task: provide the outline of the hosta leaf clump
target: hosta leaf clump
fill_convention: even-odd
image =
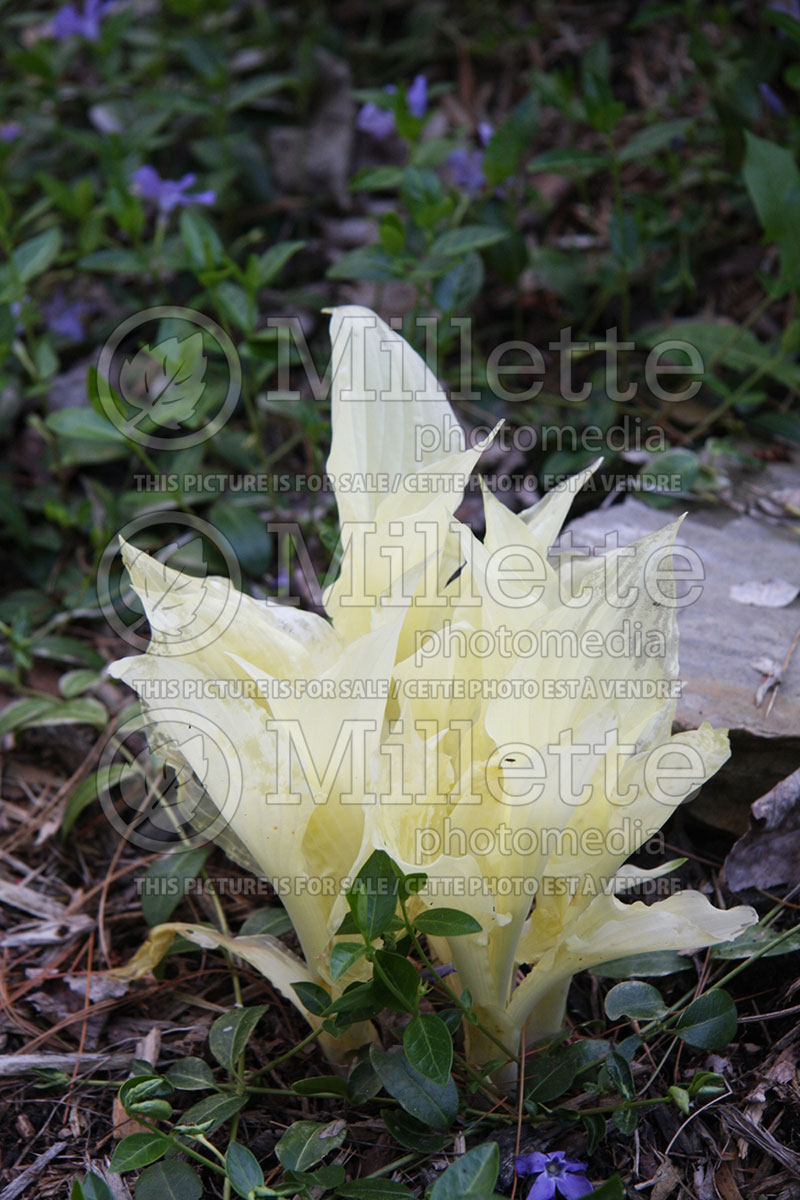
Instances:
[[[367,1018],[372,990],[353,994],[353,1012],[366,1014],[347,1030],[307,1007],[293,983],[314,984],[338,1004],[346,988],[369,978],[368,958],[341,944],[390,936],[398,902],[397,869],[425,877],[405,903],[435,958],[455,966],[454,992],[468,991],[479,1026],[467,1029],[469,1055],[476,1064],[498,1059],[498,1041],[513,1057],[526,1027],[528,1045],[560,1028],[573,973],[636,953],[696,949],[732,939],[757,918],[746,906],[723,912],[696,891],[676,892],[653,904],[626,903],[620,894],[650,874],[624,864],[729,756],[727,735],[706,725],[673,735],[678,606],[671,562],[679,522],[599,557],[564,562],[550,553],[575,496],[592,470],[568,480],[525,513],[514,514],[484,488],[485,538],[453,517],[487,440],[470,445],[433,374],[405,341],[367,309],[346,306],[333,311],[332,447],[327,467],[336,489],[343,546],[340,575],[325,594],[326,617],[239,594],[228,580],[184,578],[128,545],[124,559],[152,629],[148,652],[113,664],[113,673],[138,690],[145,708],[165,685],[180,696],[173,721],[162,709],[149,736],[154,751],[178,769],[189,768],[220,817],[218,839],[228,852],[269,879],[280,893],[302,946],[304,962],[267,934],[236,939],[188,925],[158,926],[130,967],[135,974],[153,968],[177,932],[205,947],[224,947],[257,967],[316,1025],[328,1020],[322,1042],[334,1058],[375,1036]],[[180,743],[191,714],[213,723],[236,749],[243,769],[238,790],[224,757],[209,750],[202,736]],[[409,1037],[427,1088],[445,1088],[442,1061],[419,1027]],[[367,891],[347,889],[367,861],[383,863]],[[440,909],[457,909],[462,918],[433,916]],[[392,1074],[386,1058],[375,1069]]]

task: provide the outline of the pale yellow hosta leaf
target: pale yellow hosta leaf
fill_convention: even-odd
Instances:
[[[717,908],[702,894],[693,890],[684,890],[651,905],[638,901],[628,904],[612,895],[598,897],[575,923],[575,927],[566,934],[563,953],[578,965],[577,970],[596,965],[602,960],[597,955],[609,949],[611,959],[633,954],[642,949],[688,951],[700,949],[733,938],[759,920],[753,907],[743,905],[727,910]]]
[[[371,310],[356,305],[334,308],[330,321],[332,378],[331,399],[333,438],[326,470],[335,483],[340,524],[373,520],[388,491],[396,491],[406,479],[454,452],[467,448],[462,430],[434,375],[417,352]],[[377,483],[379,476],[385,476],[389,486]]]
[[[109,972],[114,977],[124,979],[139,979],[152,972],[167,952],[174,938],[179,935],[201,948],[223,950],[245,961],[263,975],[276,990],[298,1010],[313,1029],[320,1027],[321,1019],[308,1011],[291,985],[298,983],[321,983],[304,962],[291,952],[277,939],[269,935],[245,936],[231,936],[205,926],[173,922],[160,925],[152,929],[147,940],[128,963]],[[320,1035],[320,1041],[329,1057],[342,1062],[348,1053],[369,1042],[377,1040],[376,1032],[370,1023],[360,1022],[350,1028],[343,1037],[335,1039],[324,1033]]]
[[[443,618],[452,601],[441,592],[442,580],[441,561],[443,556],[452,555],[457,544],[453,515],[472,471],[486,443],[453,458],[447,470],[421,472],[414,476],[436,485],[421,492],[404,485],[380,504],[373,519],[342,526],[343,551],[340,574],[324,595],[325,607],[341,637],[349,641],[374,628],[402,608],[406,610],[413,625],[412,609],[441,609]],[[407,642],[402,658],[410,652]]]
[[[494,557],[504,564],[503,586],[509,596],[515,598],[528,596],[536,588],[542,599],[537,602],[537,607],[552,608],[558,601],[557,574],[548,561],[548,555],[561,530],[576,496],[592,476],[602,462],[598,459],[593,465],[553,488],[540,502],[516,515],[483,485],[483,492],[486,532],[482,545],[486,554],[482,569],[485,576],[488,562]]]
[[[408,721],[435,722],[444,735],[453,722],[469,721],[477,730],[485,703],[482,694],[484,677],[495,678],[494,663],[475,654],[473,647],[474,626],[458,618],[458,613],[452,612],[447,628],[425,634],[414,654],[398,661],[394,669],[394,678],[398,690],[408,708]]]
[[[671,554],[677,527],[676,523],[632,545],[603,556],[585,579],[574,606],[562,605],[526,621],[526,626],[550,652],[520,657],[509,679],[553,681],[555,694],[529,706],[499,698],[487,713],[487,727],[497,742],[519,740],[534,745],[557,741],[561,733],[604,714],[606,725],[620,729],[620,740],[633,741],[653,717],[674,710],[675,703],[657,694],[643,699],[636,694],[635,684],[674,680],[677,676],[677,630],[675,609],[654,599],[652,579],[655,568]],[[508,608],[504,620],[522,625],[524,609]],[[632,650],[626,654],[626,639]]]
[[[144,704],[145,715],[157,722],[149,735],[155,751],[177,768],[187,764],[216,809],[216,818],[198,831],[212,840],[220,834],[223,844],[228,830],[245,847],[263,875],[277,886],[279,880],[295,880],[283,897],[308,961],[315,963],[325,954],[328,938],[326,930],[331,899],[302,888],[307,871],[302,849],[306,829],[315,809],[314,794],[303,778],[291,779],[280,773],[269,751],[268,714],[259,702],[241,697],[234,701],[203,691],[208,682],[203,655],[167,659],[163,655],[148,654],[124,661],[119,675],[142,695],[148,696],[148,685],[166,681],[176,686],[179,699],[164,703]],[[187,727],[193,726],[202,731],[200,736],[187,736]],[[285,802],[290,791],[298,797],[296,803]]]
[[[349,640],[373,628],[381,610],[382,599],[390,595],[402,578],[412,579],[418,604],[438,600],[438,562],[450,537],[450,524],[472,470],[491,437],[471,448],[431,369],[404,339],[365,307],[345,306],[334,309],[331,317],[333,438],[327,469],[335,484],[343,546],[340,577],[325,593],[325,605],[339,633]],[[422,581],[412,575],[423,564],[427,564]]]
[[[173,569],[121,539],[122,556],[133,587],[142,604],[150,626],[152,640],[147,654],[180,657],[201,654],[202,668],[210,678],[215,670],[224,679],[225,655],[234,651],[255,658],[261,672],[290,678],[309,677],[310,673],[334,659],[341,651],[340,642],[327,620],[297,608],[255,599],[235,589],[229,580],[215,577],[200,578]],[[118,664],[111,664],[110,672],[120,675]]]
[[[549,553],[565,522],[572,504],[578,493],[583,489],[603,462],[599,457],[591,466],[562,481],[549,491],[542,500],[519,514],[519,518],[529,529],[532,537],[545,554]]]
[[[606,763],[601,763],[590,782],[593,797],[583,806],[569,809],[562,823],[539,828],[551,831],[552,851],[515,864],[518,870],[536,870],[538,883],[536,906],[513,954],[516,962],[534,962],[561,936],[566,923],[574,920],[599,895],[613,888],[620,872],[637,874],[636,868],[623,868],[624,861],[661,828],[669,815],[727,760],[730,751],[726,734],[705,724],[700,730],[683,732],[665,740],[663,746],[680,752],[683,776],[669,783],[669,793],[647,786],[643,772],[654,747],[628,759],[619,772],[620,794],[634,788],[638,792],[634,801],[623,805],[605,785]],[[687,775],[683,755],[687,751],[696,761],[699,774]],[[550,804],[551,819],[557,820],[557,808]]]
[[[716,909],[700,892],[686,890],[651,905],[640,902],[628,904],[611,895],[598,896],[575,921],[566,926],[561,936],[533,968],[514,992],[508,1010],[513,1020],[521,1025],[527,1020],[549,990],[579,971],[599,965],[603,962],[648,951],[688,951],[700,949],[732,939],[759,919],[755,910],[748,906],[738,906],[729,910]],[[556,1030],[543,1028],[540,1037]]]
[[[111,671],[135,688],[158,721],[152,737],[160,754],[178,768],[187,764],[219,813],[206,836],[243,847],[272,884],[289,886],[283,897],[308,960],[325,976],[332,906],[363,842],[363,800],[372,787],[368,772],[379,747],[397,639],[405,615],[402,608],[390,625],[344,646],[322,618],[243,598],[233,622],[221,625],[214,643],[182,653],[149,653],[115,663]],[[148,604],[153,602],[155,584],[174,584],[152,560],[138,552],[130,561],[135,587],[149,585]],[[303,886],[310,874],[333,878],[335,890],[315,892]],[[224,689],[230,684],[253,686],[230,697]],[[151,698],[168,690],[175,700],[162,705]],[[186,738],[186,731],[194,722],[205,736]],[[202,604],[192,606],[193,620],[207,615]],[[174,590],[187,598],[194,583]],[[267,724],[270,718],[278,722],[274,733]]]
[[[291,987],[295,982],[316,982],[307,965],[289,950],[276,938],[270,935],[245,936],[235,937],[209,927],[179,922],[171,922],[155,926],[150,932],[148,939],[125,965],[114,969],[112,973],[116,978],[137,979],[151,972],[166,955],[175,937],[180,935],[203,949],[224,949],[248,962],[273,983],[277,990],[306,1016],[307,1011]]]
[[[627,759],[619,771],[619,794],[630,792],[632,798],[627,804],[603,786],[603,770],[594,781],[596,798],[588,804],[573,811],[564,826],[564,854],[552,853],[543,869],[542,877],[584,876],[595,888],[584,887],[585,895],[590,897],[605,889],[609,881],[616,876],[626,859],[660,830],[673,811],[694,795],[701,784],[714,775],[731,755],[726,731],[714,729],[706,723],[698,729],[679,732]],[[591,854],[576,853],[570,835],[585,841],[586,831],[594,828],[602,830],[602,838]],[[650,778],[650,768],[659,759],[666,769]],[[674,753],[676,770],[669,768]]]
[[[501,781],[508,794],[507,821],[516,828],[527,827],[556,832],[574,823],[592,824],[603,833],[613,814],[602,782],[608,757],[617,745],[642,750],[666,739],[675,703],[657,695],[643,699],[636,691],[643,682],[668,683],[675,673],[675,612],[653,603],[645,585],[646,574],[662,554],[670,552],[675,529],[669,528],[641,542],[615,561],[620,595],[630,594],[634,602],[623,608],[608,600],[602,583],[609,566],[601,561],[587,579],[581,594],[586,603],[574,612],[563,605],[544,613],[530,628],[543,652],[518,658],[506,676],[511,685],[540,689],[533,699],[521,703],[517,695],[501,696],[487,705],[485,727],[516,779],[514,787]],[[643,639],[652,635],[658,654],[639,657],[621,652],[612,656],[602,649],[611,637],[623,637],[637,621]],[[508,871],[540,877],[549,856],[539,842],[529,855],[506,862]],[[592,656],[581,652],[581,637],[593,635]],[[665,808],[657,826],[669,815]]]

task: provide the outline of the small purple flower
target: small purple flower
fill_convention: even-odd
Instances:
[[[432,971],[426,968],[421,971],[421,978],[427,982],[433,982],[435,977],[442,979],[454,974],[456,969],[452,963],[446,963],[434,967]]]
[[[55,292],[52,298],[42,309],[47,327],[51,332],[71,342],[81,342],[85,336],[84,319],[91,309],[91,305],[82,299],[70,300],[60,290]]]
[[[166,215],[172,212],[176,207],[195,204],[212,205],[216,202],[216,193],[211,190],[203,192],[187,193],[187,189],[194,186],[196,182],[196,175],[192,173],[185,174],[180,180],[162,179],[156,169],[151,166],[146,165],[139,168],[130,178],[143,198],[153,201],[158,207],[161,214]]]
[[[487,122],[479,122],[477,129],[477,136],[481,148],[466,149],[462,147],[455,150],[449,155],[447,162],[453,184],[468,194],[475,195],[485,188],[486,181],[483,169],[483,151],[488,144],[494,132],[492,125]]]
[[[19,138],[22,132],[22,127],[16,120],[0,124],[0,142],[9,143]]]
[[[382,141],[389,137],[395,130],[395,119],[393,111],[381,107],[373,102],[369,102],[362,106],[356,118],[356,126],[359,131],[367,133],[376,140]],[[393,94],[397,91],[393,85],[389,85],[383,90],[389,94]]]
[[[418,74],[414,79],[407,92],[406,99],[408,110],[414,117],[421,119],[425,114],[427,110],[427,80],[424,74]]]
[[[594,1187],[585,1176],[577,1173],[585,1171],[587,1164],[566,1159],[563,1152],[557,1151],[550,1153],[537,1152],[517,1157],[515,1167],[519,1176],[536,1175],[537,1177],[527,1196],[527,1200],[550,1200],[558,1194],[566,1200],[577,1200],[592,1193]]]
[[[391,109],[382,107],[372,102],[368,102],[360,109],[356,119],[356,126],[359,131],[367,133],[378,141],[386,140],[395,130],[396,126],[394,113]],[[427,78],[421,74],[415,77],[406,93],[406,101],[408,109],[412,116],[421,119],[427,111]],[[389,95],[395,95],[398,89],[391,84],[384,87],[384,92]]]
[[[483,151],[479,149],[456,148],[449,156],[447,162],[453,184],[468,194],[473,195],[481,191],[485,185],[486,180],[483,171]]]
[[[486,148],[494,133],[494,128],[489,122],[483,121],[478,124],[477,130],[478,138],[481,147]]]
[[[800,20],[800,0],[785,0],[785,2],[780,2],[780,0],[774,0],[776,1],[767,5],[772,11],[781,12],[792,17],[797,20]]]
[[[27,296],[22,300],[16,300],[11,302],[10,306],[10,311],[15,323],[15,333],[22,334],[25,330],[25,324],[20,320],[23,310],[23,304],[28,302]]]
[[[786,109],[780,97],[768,83],[763,82],[759,84],[759,90],[766,107],[779,117],[786,117]]]
[[[92,41],[98,41],[102,19],[113,5],[115,0],[84,0],[83,10],[79,11],[75,5],[69,4],[59,9],[52,21],[51,32],[59,41],[77,36]]]

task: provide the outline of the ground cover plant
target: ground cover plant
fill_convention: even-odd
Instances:
[[[787,536],[787,583],[797,536],[798,349],[800,11],[792,4],[360,4],[279,7],[189,0],[85,2],[59,8],[4,5],[0,106],[0,468],[3,793],[0,859],[2,977],[0,1195],[70,1195],[72,1200],[250,1195],[445,1200],[454,1195],[791,1197],[799,1190],[795,874],[778,887],[732,889],[720,868],[732,842],[730,824],[699,821],[685,805],[634,845],[627,898],[604,902],[641,912],[646,931],[562,970],[549,1021],[510,1027],[481,988],[488,974],[470,957],[489,910],[463,898],[424,901],[438,865],[412,863],[388,826],[337,872],[352,877],[336,901],[341,931],[324,973],[296,974],[299,952],[328,937],[330,895],[295,903],[264,878],[293,873],[258,864],[258,831],[215,820],[196,782],[209,783],[188,729],[178,731],[184,758],[159,756],[152,709],[175,711],[168,687],[140,702],[107,668],[127,656],[144,656],[161,619],[185,632],[205,611],[176,580],[227,578],[248,603],[277,598],[303,630],[310,666],[279,664],[280,678],[322,677],[325,654],[313,631],[348,560],[339,520],[363,518],[364,494],[332,486],[346,472],[382,472],[403,457],[397,435],[359,460],[356,424],[332,451],[329,309],[374,310],[418,349],[451,400],[448,415],[415,426],[413,451],[431,464],[465,452],[465,488],[446,497],[478,572],[481,556],[535,528],[520,516],[543,498],[550,523],[565,479],[583,472],[572,515],[621,507],[628,492],[672,521],[759,508],[765,536]],[[518,989],[570,901],[554,887],[549,900],[517,898],[511,924],[529,956],[505,958]],[[728,924],[659,944],[656,912],[693,904]],[[797,666],[789,646],[763,682],[780,712]],[[118,537],[159,564],[154,581],[130,584]],[[495,718],[511,739],[515,723],[567,703],[509,703]],[[168,924],[142,980],[122,972],[153,930]],[[451,660],[472,680],[492,673],[456,640]],[[370,635],[359,608],[339,612],[345,642]],[[323,830],[308,853],[329,860],[336,836]],[[325,701],[313,701],[309,737],[322,738]],[[434,679],[442,664],[429,647],[416,665]],[[746,801],[767,792],[772,750],[760,747],[765,782]],[[554,670],[519,653],[534,682]],[[736,740],[725,805],[736,804]],[[246,732],[237,714],[228,727],[234,750]],[[259,647],[232,648],[251,667]]]

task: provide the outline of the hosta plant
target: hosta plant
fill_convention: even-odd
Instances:
[[[131,580],[151,624],[148,653],[117,662],[112,668],[154,711],[151,748],[183,772],[195,811],[220,813],[217,839],[234,858],[275,883],[303,950],[303,962],[271,936],[232,938],[200,925],[158,926],[127,970],[142,974],[158,961],[177,932],[204,946],[222,946],[254,965],[315,1024],[320,1023],[291,985],[314,982],[335,998],[366,970],[363,958],[335,979],[330,957],[349,907],[345,889],[376,849],[384,851],[403,872],[426,874],[409,911],[457,907],[478,922],[480,932],[428,940],[433,956],[456,967],[455,990],[468,994],[477,1022],[467,1028],[467,1052],[476,1065],[498,1058],[498,1044],[515,1056],[524,1029],[529,1044],[561,1028],[571,976],[604,961],[652,950],[691,950],[733,938],[757,919],[749,907],[721,910],[696,891],[677,891],[651,904],[626,902],[622,893],[649,873],[625,863],[729,756],[727,733],[708,726],[672,735],[678,642],[671,559],[678,523],[603,556],[562,560],[549,555],[586,471],[517,516],[484,488],[485,536],[481,539],[453,516],[486,442],[469,446],[432,372],[404,340],[366,309],[344,306],[331,315],[333,443],[327,467],[336,489],[343,545],[340,574],[325,595],[327,617],[239,594],[227,580],[182,577],[131,546],[123,550]],[[224,756],[181,733],[193,715],[220,730],[239,756],[239,785]],[[376,1035],[364,1022],[322,1042],[333,1059]],[[158,683],[171,685],[175,722],[149,702]]]

